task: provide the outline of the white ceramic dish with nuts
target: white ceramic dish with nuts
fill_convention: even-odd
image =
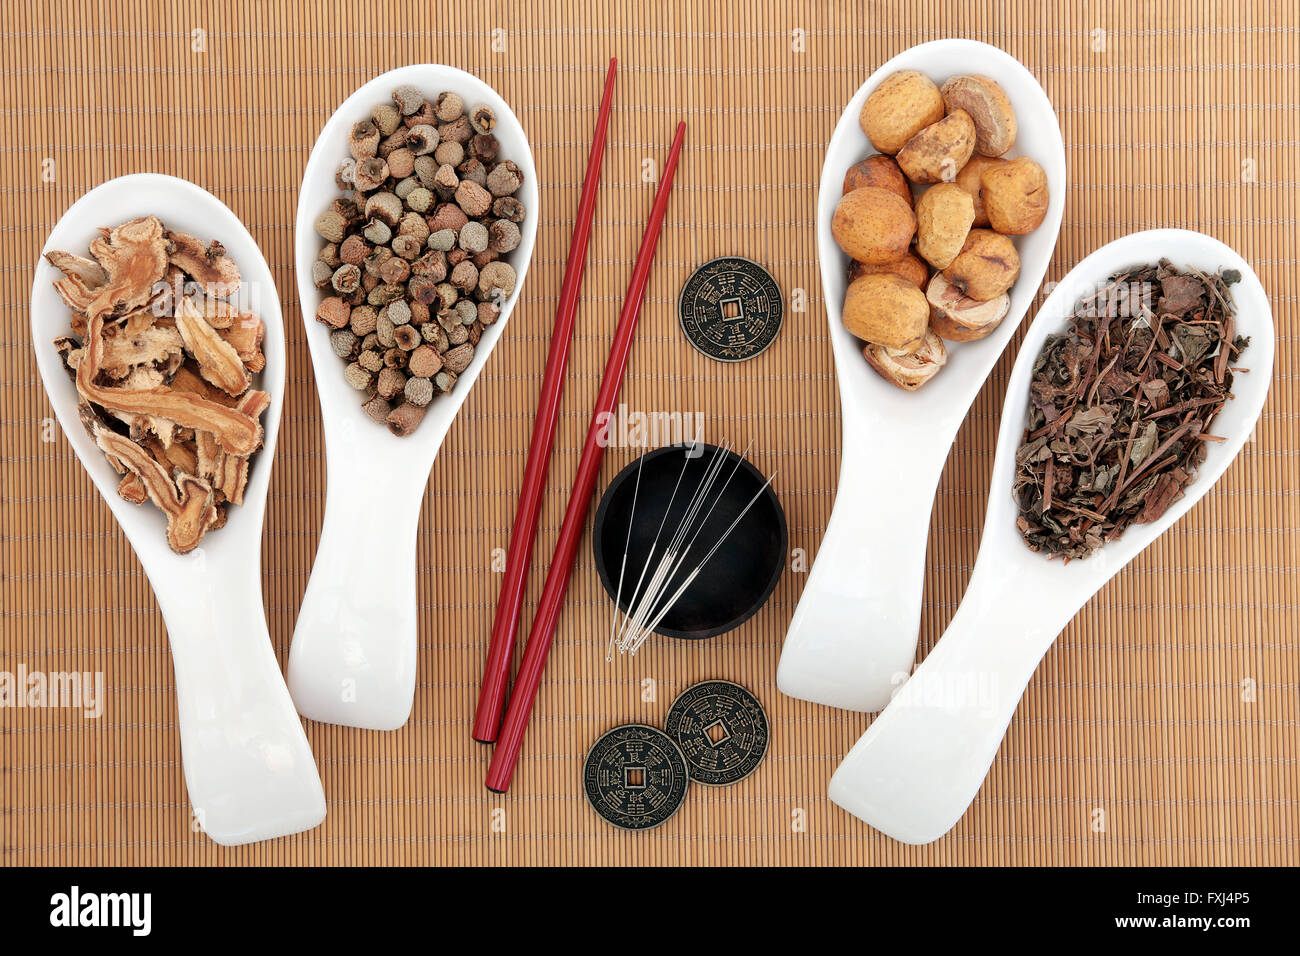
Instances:
[[[928,527],[938,480],[958,429],[988,375],[1032,303],[1053,254],[1061,223],[1066,185],[1065,153],[1056,116],[1042,87],[1025,67],[1000,49],[976,41],[952,39],[922,44],[892,58],[871,76],[847,105],[828,146],[818,201],[818,247],[827,315],[841,397],[843,444],[837,501],[785,640],[777,678],[781,691],[791,696],[856,711],[876,711],[885,706],[893,689],[911,673],[918,638]],[[865,101],[885,78],[904,70],[918,71],[940,85],[956,74],[982,74],[995,79],[1011,102],[1019,132],[1005,158],[1030,157],[1043,167],[1051,196],[1043,220],[1033,232],[1013,239],[1021,261],[1004,320],[985,338],[953,344],[942,372],[915,391],[905,391],[879,375],[863,357],[863,342],[846,330],[842,322],[850,261],[832,235],[831,225],[849,167],[876,152],[858,122]]]
[[[424,64],[398,68],[371,80],[346,99],[326,123],[311,153],[301,188],[295,234],[296,270],[301,309],[322,410],[327,460],[327,496],[320,542],[291,647],[288,675],[294,701],[302,715],[326,722],[383,730],[401,728],[411,712],[415,685],[417,645],[416,538],[420,506],[431,467],[441,444],[505,328],[522,291],[539,223],[537,172],[526,135],[513,110],[494,90],[470,74],[450,66]],[[516,281],[495,322],[484,328],[471,360],[449,393],[433,396],[416,431],[400,438],[362,412],[363,395],[345,380],[343,366],[331,346],[329,329],[314,317],[324,294],[313,281],[312,267],[325,240],[315,230],[316,219],[341,194],[334,175],[349,154],[349,131],[402,86],[414,87],[431,100],[446,90],[461,95],[467,111],[485,103],[495,114],[500,159],[516,163],[524,181],[515,195],[526,208],[517,246],[504,258],[515,268]]]
[[[1208,493],[1248,440],[1267,397],[1274,365],[1275,335],[1269,298],[1246,260],[1214,238],[1186,230],[1162,229],[1129,235],[1097,250],[1076,266],[1049,296],[1027,332],[1008,384],[979,555],[961,604],[940,641],[847,756],[830,782],[831,800],[893,838],[916,845],[937,840],[957,823],[983,782],[1025,688],[1040,660],[1083,603]],[[1223,440],[1205,443],[1206,456],[1185,493],[1154,522],[1133,525],[1086,558],[1066,563],[1029,550],[1017,529],[1017,507],[1012,490],[1028,410],[1033,368],[1048,336],[1065,331],[1076,302],[1117,272],[1164,257],[1180,268],[1193,267],[1208,275],[1223,269],[1239,271],[1242,279],[1232,286],[1238,333],[1250,339],[1232,383],[1233,396],[1213,420],[1213,432]]]
[[[263,445],[254,458],[241,505],[230,507],[225,526],[208,531],[197,548],[179,555],[167,545],[167,518],[148,501],[136,506],[117,493],[121,477],[80,422],[78,389],[51,341],[69,332],[70,311],[51,284],[63,274],[42,258],[36,268],[31,296],[32,334],[38,369],[64,434],[132,544],[154,590],[165,621],[173,659],[184,774],[195,820],[214,841],[228,845],[263,840],[312,828],[324,819],[326,807],[317,769],[271,645],[262,602],[260,557],[264,513],[283,400],[286,356],[282,316],[272,276],[257,245],[234,213],[208,192],[186,181],[163,175],[137,174],[110,180],[74,202],[51,232],[42,252],[57,250],[85,256],[100,227],[113,227],[138,217],[154,215],[168,228],[222,244],[242,274],[241,302],[263,320],[265,366],[253,385],[271,396],[262,416]]]

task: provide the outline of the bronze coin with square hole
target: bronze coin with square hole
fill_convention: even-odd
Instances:
[[[584,765],[583,779],[584,793],[598,814],[617,827],[630,830],[643,830],[658,826],[670,818],[683,803],[689,784],[689,774],[683,754],[675,742],[663,731],[651,726],[634,724],[617,727],[603,735],[591,748]]]
[[[732,682],[717,680],[694,685],[683,692],[670,707],[666,725],[667,732],[679,745],[686,760],[691,779],[705,785],[720,786],[733,784],[753,772],[765,756],[769,737],[768,719],[760,703],[748,690]]]
[[[679,323],[687,338],[696,349],[713,359],[726,362],[738,362],[753,358],[767,349],[775,340],[781,328],[783,317],[782,294],[774,279],[763,267],[745,258],[729,256],[711,260],[695,270],[681,291],[678,302]]]

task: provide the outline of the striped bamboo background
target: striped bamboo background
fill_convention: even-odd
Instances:
[[[1297,345],[1300,46],[1297,0],[1138,6],[1129,2],[806,3],[590,3],[222,4],[24,1],[0,26],[5,166],[0,352],[0,670],[104,670],[109,691],[99,721],[65,710],[0,710],[0,864],[481,864],[1300,863],[1300,653],[1297,649]],[[1098,245],[1132,230],[1167,224],[1209,231],[1242,251],[1272,294],[1280,338],[1277,378],[1256,437],[1210,497],[1085,607],[1044,660],[977,803],[952,833],[930,848],[889,842],[825,800],[828,776],[871,719],[785,699],[774,688],[776,658],[803,580],[787,572],[768,607],[737,632],[699,646],[653,641],[637,659],[607,666],[599,649],[611,609],[584,549],[513,792],[503,799],[482,789],[487,752],[469,739],[469,723],[498,584],[490,554],[505,546],[604,64],[618,54],[621,70],[591,257],[538,547],[540,567],[549,555],[652,189],[640,179],[644,159],[661,161],[678,118],[692,125],[623,398],[632,408],[704,411],[710,438],[754,439],[759,467],[777,468],[793,546],[814,555],[836,492],[840,417],[812,234],[822,148],[846,100],[881,61],[916,42],[951,35],[997,43],[1029,65],[1057,106],[1072,180],[1051,279]],[[291,368],[262,556],[270,634],[283,661],[313,556],[326,492],[321,427],[292,275],[292,231],[299,178],[315,136],[334,106],[374,73],[418,61],[455,63],[480,75],[515,106],[535,146],[546,211],[522,304],[434,466],[419,537],[421,656],[414,719],[390,735],[309,724],[330,806],[326,823],[311,833],[232,851],[192,832],[178,749],[171,663],[162,619],[137,560],[56,428],[36,375],[26,304],[32,268],[47,231],[75,197],[107,178],[140,170],[189,177],[232,206],[264,248],[285,306]],[[579,792],[579,764],[590,742],[616,722],[660,722],[678,691],[707,676],[745,683],[765,702],[775,732],[766,765],[732,789],[695,788],[680,814],[656,832],[624,835],[597,820]],[[673,316],[676,292],[694,265],[727,252],[766,262],[785,291],[808,290],[809,309],[790,314],[775,348],[738,368],[709,363],[683,342]],[[1015,341],[974,404],[943,476],[932,523],[920,653],[931,647],[959,603],[977,549],[996,425]],[[611,450],[601,483],[630,459],[627,450]]]

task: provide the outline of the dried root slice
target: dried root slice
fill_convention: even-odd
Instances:
[[[265,358],[261,347],[265,334],[265,325],[257,316],[250,313],[241,313],[224,329],[219,330],[222,338],[232,347],[247,370],[252,373],[260,373],[265,367]]]
[[[68,371],[74,374],[84,354],[81,344],[74,338],[69,336],[62,336],[54,340],[54,345]]]
[[[163,276],[167,268],[166,245],[160,220],[150,216],[129,221],[105,233],[90,243],[90,250],[107,274],[108,280],[95,290],[97,294],[84,311],[89,320],[92,315],[118,317],[140,309],[153,299],[155,285]],[[54,284],[63,296],[61,285],[66,279]]]
[[[232,396],[242,395],[251,384],[251,377],[234,346],[225,340],[206,320],[190,298],[184,298],[176,315],[177,326],[186,348],[194,357],[204,378]]]
[[[863,353],[869,364],[884,378],[898,387],[908,391],[914,391],[933,378],[947,362],[947,352],[942,340],[932,331],[927,331],[921,346],[913,352],[907,353],[871,344],[865,346]]]
[[[136,505],[142,504],[149,498],[143,482],[134,472],[128,472],[121,480],[117,490],[120,497],[129,502]]]
[[[931,308],[930,326],[932,330],[949,341],[973,341],[987,336],[1002,322],[1009,310],[1010,299],[1006,292],[990,300],[977,300],[964,295],[957,286],[947,280],[943,274],[936,274],[930,281],[926,296]]]
[[[125,379],[138,367],[161,367],[168,374],[176,369],[184,359],[182,336],[175,327],[149,327],[131,334],[124,328],[113,335],[105,335],[100,371],[112,379]]]
[[[169,262],[191,277],[207,295],[228,298],[238,291],[241,281],[238,267],[227,254],[221,243],[215,240],[206,245],[196,238],[180,232],[169,232],[167,236],[169,243]]]
[[[97,292],[108,280],[108,273],[96,262],[64,251],[50,251],[44,255],[48,262],[65,273],[65,278],[54,283],[55,288],[68,306],[75,312],[84,313],[95,299]]]
[[[121,473],[131,472],[140,480],[148,497],[167,517],[166,538],[171,549],[179,554],[189,553],[198,545],[217,517],[212,489],[206,482],[192,475],[177,471],[174,483],[164,467],[139,445],[99,424],[94,430],[95,440],[110,462]]]

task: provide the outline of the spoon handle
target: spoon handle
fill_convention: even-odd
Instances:
[[[416,540],[420,506],[428,472],[395,467],[379,458],[358,453],[331,457],[324,521],[315,560],[292,640],[288,668],[288,687],[300,714],[317,721],[378,730],[396,730],[406,723],[413,705],[417,655]]]
[[[965,597],[940,641],[849,753],[832,778],[829,790],[831,800],[886,834],[905,843],[920,844],[936,840],[953,827],[975,797],[996,754],[1025,687],[1046,650],[1094,587],[1075,603],[1055,589],[1033,585],[1034,573],[978,561]]]
[[[201,548],[184,562],[170,563],[156,592],[167,627],[174,665],[184,774],[196,824],[217,844],[236,845],[279,837],[315,827],[325,818],[326,808],[321,782],[299,716],[295,711],[271,644],[261,598],[260,567],[256,560],[237,562],[209,560]]]
[[[876,712],[888,703],[891,693],[911,672],[918,638],[926,547],[931,509],[943,461],[929,462],[922,450],[905,448],[907,438],[884,427],[869,442],[860,431],[862,425],[846,406],[844,426],[845,439],[837,497],[831,517],[786,636],[777,675],[778,689],[790,696],[853,711]],[[911,462],[911,467],[887,466],[888,462]]]

